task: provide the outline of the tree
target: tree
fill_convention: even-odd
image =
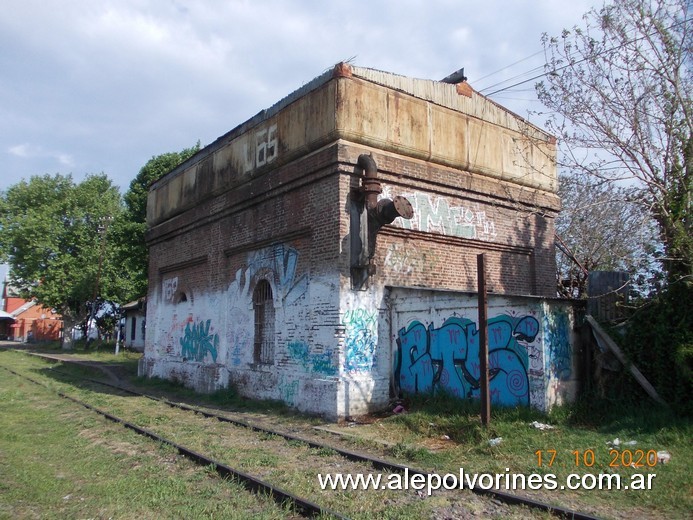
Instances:
[[[656,232],[650,215],[642,205],[632,203],[634,189],[582,178],[578,173],[560,175],[559,192],[563,207],[556,220],[558,284],[559,292],[562,296],[572,298],[583,298],[587,296],[587,275],[592,270],[629,271],[631,281],[645,293],[652,283],[650,279],[657,246]]]
[[[590,10],[584,17],[586,27],[567,30],[558,38],[542,37],[547,59],[546,80],[536,85],[539,98],[552,112],[547,122],[548,130],[561,139],[564,145],[561,165],[594,181],[629,187],[628,202],[645,208],[653,218],[664,250],[664,266],[669,283],[681,280],[691,281],[693,261],[693,179],[693,111],[691,93],[693,89],[692,24],[688,18],[688,0],[616,0],[602,8]]]
[[[128,277],[122,281],[127,287],[127,301],[134,300],[146,293],[148,280],[148,252],[145,240],[147,198],[150,185],[199,151],[199,141],[195,146],[178,152],[166,153],[151,158],[140,170],[137,176],[131,182],[128,190],[124,197],[126,209],[122,216],[114,224],[113,232],[118,245],[115,254],[118,263],[124,267]]]
[[[39,303],[58,310],[64,321],[63,348],[71,348],[73,327],[87,317],[89,307],[99,299],[119,299],[121,267],[113,263],[109,247],[109,225],[123,210],[119,191],[105,175],[92,175],[76,185],[71,176],[54,175],[35,176],[12,186],[0,196],[0,258],[9,264],[11,284],[19,288],[23,297],[36,298]]]
[[[552,111],[547,122],[547,129],[562,140],[561,166],[577,174],[583,186],[603,186],[613,192],[621,202],[613,210],[625,213],[635,205],[645,209],[655,224],[657,241],[663,248],[663,268],[666,284],[634,310],[623,331],[621,346],[627,356],[643,370],[662,396],[678,411],[690,413],[690,393],[693,383],[693,312],[687,303],[693,298],[693,184],[693,108],[691,100],[693,85],[692,23],[689,19],[689,0],[614,0],[603,8],[590,10],[584,17],[584,27],[566,31],[558,38],[543,37],[547,60],[545,81],[537,85],[538,98]],[[622,229],[617,234],[628,241],[627,229]]]

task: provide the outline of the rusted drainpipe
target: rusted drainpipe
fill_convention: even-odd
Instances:
[[[385,225],[390,224],[398,217],[409,219],[413,218],[414,211],[412,205],[405,197],[397,196],[392,200],[388,198],[377,199],[382,192],[382,188],[377,175],[377,165],[371,154],[360,154],[357,160],[357,167],[363,170],[363,174],[361,178],[361,186],[352,193],[352,204],[350,212],[351,246],[351,267],[352,285],[355,289],[362,290],[366,287],[368,278],[375,274],[375,265],[372,261],[375,252],[377,235],[380,229]]]
[[[364,175],[362,179],[362,191],[365,197],[366,208],[370,211],[375,209],[378,201],[377,196],[382,193],[382,189],[377,177],[377,166],[371,155],[365,154],[361,154],[358,158],[357,165],[364,170]]]
[[[360,154],[356,164],[364,170],[364,175],[362,179],[362,186],[361,190],[364,194],[365,204],[370,217],[374,219],[377,223],[377,230],[383,225],[392,223],[398,216],[410,220],[413,216],[413,208],[411,204],[405,197],[397,196],[392,200],[388,199],[384,199],[378,200],[378,195],[382,194],[382,188],[377,176],[377,166],[371,155],[367,154]]]

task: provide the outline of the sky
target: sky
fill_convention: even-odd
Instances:
[[[0,191],[33,175],[72,174],[76,182],[93,173],[106,173],[124,193],[143,165],[154,156],[190,147],[199,141],[204,146],[341,61],[418,78],[441,79],[463,66],[471,87],[486,94],[498,88],[482,89],[532,70],[543,65],[541,33],[555,34],[580,22],[583,14],[599,0],[368,0],[247,0],[4,0],[0,20]],[[538,108],[531,82],[491,97],[522,116]],[[541,125],[541,118],[529,118]]]
[[[4,0],[0,14],[0,191],[34,175],[71,174],[77,183],[90,174],[106,173],[123,194],[144,164],[155,155],[182,150],[198,143],[206,145],[342,61],[416,78],[440,79],[463,67],[471,87],[485,95],[541,73],[544,61],[541,34],[559,35],[562,29],[581,24],[582,15],[602,0],[224,0]],[[491,95],[494,100],[541,126],[541,117],[530,113],[541,110],[531,82]],[[0,283],[8,268],[0,265]]]
[[[211,142],[341,61],[422,79],[440,79],[463,67],[471,87],[486,94],[540,73],[544,61],[540,35],[559,35],[561,30],[581,23],[582,15],[601,0],[301,0],[4,0],[0,16],[0,190],[39,174],[71,174],[77,183],[90,174],[105,173],[124,193],[145,162],[157,155]],[[532,81],[490,97],[542,127],[541,116],[530,116],[528,111],[540,110]],[[7,268],[0,265],[0,281]]]

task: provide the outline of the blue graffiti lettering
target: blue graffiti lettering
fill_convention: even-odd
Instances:
[[[349,372],[359,372],[370,371],[373,367],[375,363],[375,355],[377,340],[377,318],[376,313],[362,308],[346,311],[343,320],[345,327],[345,369]]]
[[[286,378],[282,376],[280,381],[277,386],[278,386],[279,393],[281,400],[282,400],[290,405],[295,406],[298,398],[299,386],[299,382],[298,380]]]
[[[551,374],[555,377],[561,380],[568,379],[572,372],[572,349],[570,341],[570,328],[568,315],[563,309],[544,314],[543,324],[545,341],[548,346],[548,358],[546,361]]]
[[[210,354],[214,362],[216,361],[219,343],[219,339],[218,334],[209,335],[211,320],[207,320],[204,324],[201,320],[197,325],[188,322],[186,326],[183,337],[179,339],[182,349],[181,355],[185,358],[190,358],[199,362],[204,360],[207,354]]]
[[[480,376],[478,331],[476,323],[468,319],[452,316],[436,329],[432,323],[427,328],[417,320],[399,331],[396,377],[402,391],[413,393],[428,393],[439,390],[461,398],[478,397]],[[539,331],[539,322],[529,315],[521,318],[503,315],[489,319],[488,328],[490,393],[494,403],[508,405],[529,404],[528,354],[526,346],[519,342],[533,342]]]
[[[303,342],[297,341],[287,343],[287,347],[290,357],[295,360],[306,370],[325,375],[334,375],[338,372],[332,361],[332,352],[329,350],[322,353],[311,353],[309,346]]]
[[[288,305],[294,304],[306,294],[308,286],[308,278],[306,273],[297,278],[296,274],[299,254],[295,248],[279,244],[270,247],[255,251],[248,256],[247,266],[237,271],[235,278],[229,288],[230,295],[235,298],[243,298],[249,294],[251,287],[251,281],[258,272],[265,270],[273,273],[275,285],[280,292],[280,298]]]

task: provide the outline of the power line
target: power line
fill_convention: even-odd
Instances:
[[[515,62],[501,68],[480,78],[476,78],[475,81],[481,81],[496,74],[516,65],[534,57],[535,56],[543,53],[543,50],[540,50],[526,57],[516,61]],[[496,85],[492,85],[489,87],[484,88],[490,88]]]
[[[604,54],[612,52],[621,49],[624,45],[628,45],[636,42],[640,40],[657,34],[657,30],[653,32],[625,42],[625,43],[614,46],[608,49],[605,49],[593,55],[587,56],[573,63],[569,63],[563,66],[518,82],[506,87],[499,89],[488,94],[484,94],[485,96],[490,97],[500,92],[502,92],[535,80],[550,74],[556,73],[565,69],[576,65]],[[680,22],[673,24],[664,30],[669,30],[692,20],[690,19],[685,19]],[[509,79],[478,91],[482,94],[482,90],[487,90],[492,87],[514,79],[512,78]],[[514,77],[519,77],[538,69],[537,67],[525,73]]]
[[[545,65],[541,65],[524,72],[503,80],[494,84],[488,86],[480,89],[478,92],[483,93],[484,90],[488,90],[495,87],[522,77],[535,72],[539,70],[543,70],[544,66]]]

